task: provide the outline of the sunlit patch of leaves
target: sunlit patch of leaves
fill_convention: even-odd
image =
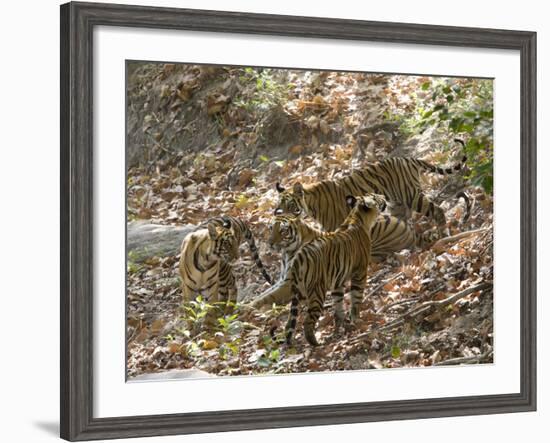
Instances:
[[[276,79],[277,71],[267,68],[258,69],[250,68],[244,68],[239,80],[241,84],[246,85],[254,84],[254,92],[249,96],[236,98],[234,101],[235,106],[241,107],[252,113],[259,111],[265,111],[272,107],[284,104],[293,85],[288,83],[282,83]]]
[[[481,186],[489,195],[493,192],[493,80],[475,79],[442,79],[436,80],[430,79],[422,83],[420,88],[421,92],[416,94],[417,103],[416,112],[402,121],[401,130],[405,135],[409,136],[420,133],[429,128],[442,130],[449,134],[448,140],[452,141],[455,137],[464,140],[466,144],[465,151],[468,157],[468,165],[470,169],[469,178],[474,185]],[[455,145],[448,143],[447,148]]]

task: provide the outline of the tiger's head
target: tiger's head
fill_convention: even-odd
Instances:
[[[222,217],[222,223],[221,225],[211,222],[207,225],[210,242],[209,255],[216,258],[225,260],[229,262],[234,260],[238,257],[239,245],[230,220],[227,218]]]
[[[275,215],[270,226],[269,244],[271,248],[277,251],[288,249],[292,249],[300,241],[298,228],[297,224],[299,220],[296,216],[284,214],[282,210],[278,208],[275,212]]]
[[[342,225],[347,226],[361,224],[364,229],[370,230],[380,212],[386,209],[386,203],[385,198],[377,194],[366,194],[368,195],[358,197],[350,195],[346,196],[346,202],[351,211]]]
[[[281,186],[279,182],[276,182],[276,189],[279,194],[279,201],[274,215],[280,214],[290,214],[296,216],[298,216],[306,212],[306,207],[304,199],[304,189],[302,183],[295,183],[291,189],[286,189]]]

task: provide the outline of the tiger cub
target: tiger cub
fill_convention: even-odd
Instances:
[[[423,215],[430,217],[440,226],[445,225],[446,221],[444,211],[425,196],[421,189],[420,179],[421,173],[425,171],[444,175],[454,173],[462,168],[468,158],[464,155],[461,161],[452,167],[446,168],[441,168],[419,159],[393,157],[371,164],[344,177],[332,180],[325,180],[310,185],[294,184],[293,189],[287,190],[277,183],[276,188],[279,193],[279,199],[278,208],[284,213],[299,215],[305,213],[320,223],[324,231],[334,231],[341,224],[350,210],[345,204],[345,195],[365,195],[371,193],[383,194],[388,201],[402,205],[410,211],[415,211]],[[454,140],[464,145],[462,140]]]
[[[362,300],[371,250],[370,231],[379,213],[385,206],[384,200],[375,194],[362,197],[347,196],[346,201],[351,211],[339,228],[316,239],[300,248],[291,261],[285,280],[285,284],[290,284],[292,296],[290,311],[285,331],[286,344],[291,344],[296,326],[299,301],[304,299],[306,306],[306,316],[304,320],[304,334],[308,343],[313,346],[319,345],[315,336],[315,327],[323,309],[326,293],[337,288],[343,288],[346,281],[351,280],[351,301],[350,318],[353,324],[358,315],[358,305]],[[336,331],[344,324],[343,296],[334,300]]]
[[[237,291],[235,281],[230,263],[238,258],[239,247],[243,240],[247,241],[254,260],[266,280],[271,284],[272,280],[266,271],[259,257],[253,236],[245,223],[239,219],[227,216],[213,218],[194,232],[185,237],[182,243],[179,270],[182,283],[183,297],[185,301],[193,300],[199,295],[211,302],[236,302]]]
[[[298,216],[283,214],[279,208],[271,221],[269,243],[271,248],[281,253],[281,267],[279,281],[257,297],[250,303],[250,307],[257,309],[267,305],[288,303],[291,297],[289,285],[283,285],[289,264],[299,248],[313,240],[326,234],[325,232],[315,228]],[[377,218],[371,230],[371,240],[372,244],[371,261],[377,262],[382,260],[392,253],[415,247],[424,249],[440,239],[440,233],[431,229],[419,234],[406,222],[390,215],[380,214]],[[466,210],[460,223],[465,223],[469,217],[471,209],[471,202],[469,196],[462,190],[455,197],[464,200]],[[338,297],[338,293],[333,293],[333,298]]]
[[[326,232],[317,229],[298,217],[290,215],[276,214],[271,225],[269,244],[271,248],[282,253],[281,275],[285,275],[289,262],[300,247],[319,237],[326,235]],[[384,214],[377,217],[371,231],[371,241],[372,245],[371,258],[375,262],[380,261],[392,253],[411,248],[415,246],[416,240],[415,232],[406,222],[392,216]]]
[[[278,283],[267,290],[253,301],[251,305],[256,308],[266,305],[287,303],[290,299],[290,287],[282,285],[287,274],[289,265],[296,252],[304,245],[320,237],[328,234],[313,227],[297,216],[281,214],[279,210],[274,217],[270,227],[271,231],[269,241],[271,248],[281,253],[281,262],[280,279]],[[372,245],[371,260],[375,262],[380,261],[390,254],[405,249],[410,249],[415,246],[416,238],[414,230],[405,222],[395,217],[387,215],[378,215],[371,231],[371,241]],[[339,297],[338,293],[333,293],[332,297]]]

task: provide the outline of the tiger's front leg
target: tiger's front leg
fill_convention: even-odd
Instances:
[[[182,278],[181,281],[182,299],[183,303],[187,303],[193,299],[194,299],[194,293],[189,287],[186,279]]]
[[[233,310],[234,305],[237,300],[237,288],[231,265],[224,261],[222,261],[220,265],[219,278],[218,303],[220,314],[222,310],[227,314],[230,314]]]
[[[318,346],[319,344],[316,338],[315,333],[316,324],[322,313],[325,296],[325,292],[317,289],[309,296],[307,312],[304,322],[304,335],[308,343],[313,346]]]
[[[362,270],[358,271],[353,275],[351,279],[350,294],[351,301],[350,314],[350,321],[351,325],[355,325],[356,320],[359,318],[359,310],[363,299],[363,295],[366,283],[367,275],[366,271],[367,265]]]
[[[222,317],[227,312],[228,306],[228,301],[236,298],[236,289],[235,280],[233,275],[231,266],[226,262],[222,260],[219,263],[218,273],[213,278],[215,279],[209,291],[210,295],[207,299],[208,304],[210,305],[204,318],[204,324],[207,329],[212,329],[218,326],[218,318]]]

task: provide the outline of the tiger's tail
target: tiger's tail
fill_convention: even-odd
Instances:
[[[273,280],[266,270],[259,256],[257,248],[255,242],[254,238],[248,226],[245,230],[244,235],[256,265],[260,271],[267,282],[271,285]]]
[[[439,231],[430,230],[421,234],[417,234],[416,240],[416,244],[419,248],[424,249],[432,245],[437,241],[442,238]],[[456,194],[455,198],[464,200],[465,210],[464,214],[460,222],[462,224],[466,223],[469,218],[471,214],[471,210],[473,205],[469,195],[464,191],[461,191]]]
[[[260,270],[267,283],[272,284],[272,280],[270,276],[267,272],[259,256],[253,235],[248,226],[244,221],[238,218],[226,215],[221,215],[223,216],[211,219],[212,222],[217,223],[221,223],[227,227],[232,226],[238,233],[240,239],[244,236],[256,265]]]
[[[425,170],[432,173],[436,173],[442,175],[450,175],[455,173],[461,170],[464,166],[467,160],[467,156],[464,152],[462,159],[451,167],[445,168],[439,167],[432,164],[426,161],[422,160],[416,159],[416,164]],[[455,142],[461,144],[463,149],[465,148],[465,143],[460,139],[454,139]]]
[[[283,305],[287,303],[291,300],[291,287],[290,283],[285,280],[283,280],[271,286],[271,287],[261,294],[254,300],[249,304],[253,307],[257,309],[266,306],[270,306],[274,304],[279,305]]]
[[[472,203],[469,196],[468,195],[465,191],[460,191],[456,196],[456,198],[460,199],[461,197],[464,201],[465,205],[465,212],[463,217],[461,221],[461,223],[465,223],[469,218],[471,214]]]

